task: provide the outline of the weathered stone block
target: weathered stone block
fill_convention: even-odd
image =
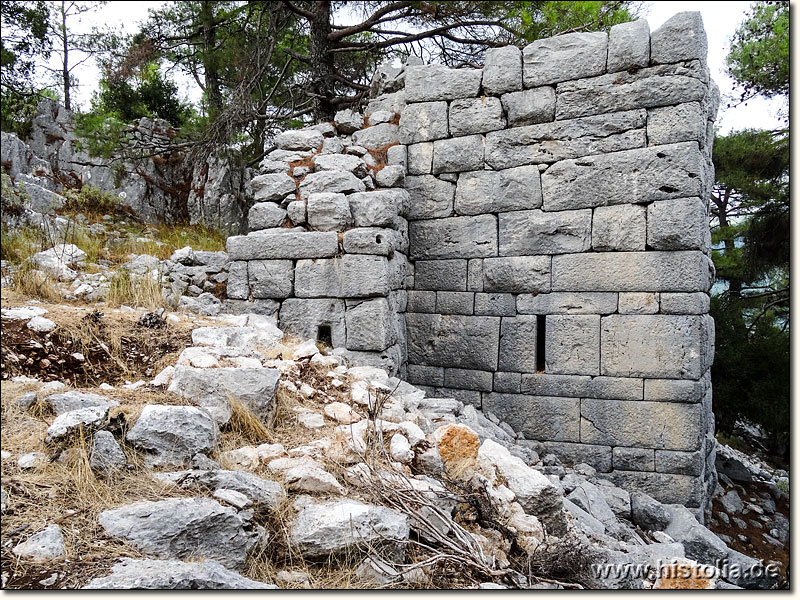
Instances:
[[[449,111],[449,120],[450,134],[455,137],[483,133],[503,129],[506,124],[501,103],[498,98],[490,96],[484,96],[475,98],[453,100],[450,104]]]
[[[287,211],[276,204],[272,202],[260,202],[253,205],[248,212],[248,223],[250,231],[279,227],[284,224],[287,218]]]
[[[320,147],[324,141],[324,137],[322,133],[310,128],[297,130],[288,130],[281,133],[275,137],[275,143],[278,148],[284,150],[314,150]]]
[[[619,296],[619,301],[618,310],[619,314],[654,314],[659,312],[659,294],[650,292],[622,292]]]
[[[474,294],[471,292],[437,291],[436,312],[443,314],[473,315],[474,299]]]
[[[365,128],[353,133],[352,138],[353,143],[369,149],[373,149],[382,148],[399,142],[399,130],[398,126],[390,123],[380,123],[380,124]]]
[[[394,314],[385,298],[378,298],[347,307],[345,315],[345,320],[347,331],[347,346],[348,350],[371,351],[383,351],[397,341],[396,329],[394,323]]]
[[[432,175],[424,175],[420,176],[407,176],[405,182],[405,186],[409,196],[408,208],[404,215],[409,219],[428,219],[452,216],[453,210],[453,202],[456,190],[456,185],[438,178]]]
[[[519,394],[520,390],[521,373],[494,372],[493,391],[497,392],[515,394]]]
[[[611,471],[612,465],[612,449],[608,446],[604,446],[564,442],[543,442],[545,452],[555,454],[561,461],[574,465],[582,463],[588,464],[593,467],[599,472],[604,473]]]
[[[393,166],[401,166],[406,170],[408,163],[408,158],[407,147],[404,145],[391,146],[387,151],[387,164]]]
[[[655,450],[648,448],[616,447],[613,450],[613,469],[618,470],[647,471],[655,471]]]
[[[346,345],[345,300],[328,298],[322,299],[311,299],[289,298],[282,303],[279,314],[279,327],[287,333],[293,334],[304,339],[313,339],[318,340],[322,337],[327,337],[321,333],[329,332],[332,344],[337,347]]]
[[[408,355],[410,363],[491,371],[497,370],[500,318],[496,317],[486,317],[406,313],[408,333]]]
[[[403,187],[404,185],[405,173],[405,165],[387,165],[379,170],[374,174],[375,182],[378,187],[382,188]],[[400,146],[394,146],[391,148],[396,148]]]
[[[581,442],[618,446],[693,451],[699,448],[702,436],[702,412],[699,405],[590,399],[581,399]]]
[[[366,188],[363,181],[348,171],[322,171],[308,174],[299,185],[300,199],[307,200],[312,193],[344,193],[363,192]]]
[[[489,258],[485,259],[483,264],[484,290],[488,292],[504,292],[517,293],[550,292],[550,274],[551,270],[550,257],[546,256],[531,256],[529,257],[515,257]]]
[[[319,258],[333,256],[338,252],[338,240],[336,232],[305,232],[301,230],[266,230],[262,232],[252,233],[246,236],[233,236],[228,238],[226,244],[227,251],[232,261],[267,259],[278,259]]]
[[[430,174],[432,169],[433,151],[433,142],[424,142],[422,143],[409,145],[407,148],[407,169],[409,175],[419,175]],[[406,189],[408,189],[408,180],[406,180]]]
[[[626,110],[666,106],[702,100],[707,93],[708,75],[704,65],[698,61],[653,67],[631,71],[624,71],[593,78],[560,83],[557,87],[556,119],[561,120]]]
[[[634,471],[619,471],[615,470],[605,476],[616,485],[631,490],[643,491],[660,502],[667,504],[680,504],[689,507],[699,507],[704,494],[701,480],[696,477],[683,475]]]
[[[630,110],[610,114],[531,125],[487,133],[486,141],[485,161],[495,169],[503,169],[522,165],[548,163],[585,156],[645,147],[646,110]]]
[[[230,263],[228,270],[227,289],[226,294],[229,299],[237,299],[246,300],[249,296],[248,269],[248,261],[234,261]]]
[[[381,256],[347,254],[340,258],[298,261],[295,270],[295,295],[300,298],[327,297],[337,297],[354,298],[374,296],[385,296],[392,288],[390,271],[387,259]]]
[[[560,398],[494,393],[484,395],[483,409],[491,412],[526,438],[547,441],[579,442],[579,410],[580,400],[576,398]]]
[[[399,140],[401,144],[413,144],[440,139],[448,137],[448,108],[446,102],[427,102],[408,105],[401,115],[399,126]]]
[[[499,369],[505,371],[535,373],[537,369],[537,358],[536,353],[537,339],[536,335],[537,317],[520,316],[511,318],[507,317],[502,319],[500,331],[500,338]]]
[[[680,12],[669,19],[658,29],[651,34],[651,64],[675,63],[695,59],[705,60],[708,49],[707,37],[700,12]]]
[[[455,210],[461,215],[472,215],[538,208],[541,204],[541,181],[538,168],[534,166],[524,166],[498,171],[490,171],[484,170],[460,173],[455,195]]]
[[[642,206],[631,204],[624,204],[615,206],[600,206],[594,209],[592,224],[592,248],[596,251],[644,251],[646,246],[647,227],[646,208]]]
[[[702,401],[708,388],[708,384],[705,378],[697,381],[691,380],[665,379],[649,379],[645,380],[644,389],[644,400],[651,401],[677,402],[696,403]]]
[[[631,150],[573,160],[564,160],[553,165],[542,176],[544,210],[552,211],[620,204],[638,203],[684,197],[699,196],[705,171],[705,164],[696,142],[683,142],[676,144]]]
[[[256,202],[279,202],[287,195],[296,191],[296,184],[294,179],[285,173],[272,173],[257,176],[250,181],[250,185]]]
[[[484,139],[480,134],[434,141],[434,146],[432,172],[436,174],[480,170],[484,165]]]
[[[410,222],[409,233],[412,259],[465,258],[483,258],[497,255],[497,224],[496,217],[491,215],[482,215],[473,217],[458,217]]]
[[[592,291],[670,291],[683,292],[708,291],[713,278],[710,262],[703,253],[695,251],[672,252],[589,253],[555,256],[552,265],[553,291],[581,290]]]
[[[462,291],[466,290],[467,261],[459,259],[450,259],[452,260],[426,261],[422,260],[415,263],[415,289],[420,290]]]
[[[649,66],[650,52],[650,33],[649,26],[646,20],[641,19],[634,21],[615,25],[610,29],[608,50],[607,69],[609,73],[641,68]]]
[[[405,85],[406,101],[410,103],[476,97],[479,91],[482,77],[482,71],[471,69],[451,69],[441,65],[433,64],[418,66],[410,66],[406,69],[405,78]]]
[[[377,227],[359,227],[344,232],[343,237],[343,248],[346,253],[361,254],[370,254],[386,256],[393,252],[401,249],[403,245],[400,234],[394,230]]]
[[[602,362],[601,369],[603,375],[630,377],[650,377],[698,379],[704,374],[702,357],[706,333],[703,318],[695,316],[650,315],[611,315],[602,319]]]
[[[690,452],[685,452],[666,450],[655,450],[655,471],[663,473],[671,473],[698,476],[702,474],[704,465],[704,457],[702,451]]]
[[[523,81],[526,88],[541,86],[568,80],[599,75],[605,72],[608,40],[606,32],[595,33],[572,33],[534,41],[523,49]]]
[[[367,174],[367,168],[363,159],[357,156],[348,154],[317,154],[312,160],[314,167],[314,171],[348,171],[352,173],[357,177],[362,178]]]
[[[600,316],[588,315],[548,315],[546,319],[545,358],[545,369],[548,373],[557,374],[600,375]]]
[[[476,293],[475,296],[474,310],[476,315],[483,315],[512,317],[516,315],[516,301],[514,295],[506,293]]]
[[[334,193],[313,193],[308,196],[307,209],[307,219],[310,226],[319,231],[343,231],[352,224],[353,220],[348,199],[344,194]]]
[[[660,308],[660,312],[666,314],[705,314],[709,312],[710,308],[710,296],[704,292],[686,293],[669,293],[665,292],[661,294]]]
[[[538,395],[572,397],[591,397],[603,399],[632,400],[641,400],[643,396],[643,380],[632,378],[592,377],[584,375],[564,375],[538,373],[534,374],[523,374],[521,381],[521,393]]]
[[[470,291],[483,291],[483,259],[471,259],[468,263],[467,288]]]
[[[518,91],[505,94],[501,97],[502,105],[507,114],[509,127],[515,127],[549,122],[554,120],[555,116],[556,102],[555,89],[549,85],[522,91]]]
[[[444,385],[444,368],[419,365],[408,364],[408,379],[410,383],[417,385],[439,386]]]
[[[401,213],[408,203],[408,193],[401,189],[384,189],[368,192],[352,194],[348,196],[350,207],[356,227],[391,227],[394,223],[397,215]]]
[[[504,256],[559,254],[581,252],[589,250],[591,246],[592,213],[590,209],[574,211],[562,211],[554,213],[547,213],[540,210],[520,211],[499,214],[499,253]]]
[[[255,260],[247,262],[250,292],[254,298],[287,298],[293,295],[294,263],[290,260]]]
[[[699,198],[685,198],[652,203],[647,209],[648,213],[647,242],[650,247],[659,250],[706,250],[707,235],[709,228],[707,214],[707,205]]]
[[[683,104],[658,108],[648,109],[647,126],[648,145],[659,145],[676,143],[686,141],[698,141],[701,147],[705,146],[707,120],[701,109],[700,102],[689,102]]]
[[[431,313],[436,313],[436,292],[432,291],[408,290],[408,303],[407,308],[408,312]]]
[[[484,92],[491,95],[496,95],[522,89],[522,54],[520,48],[510,45],[505,47],[487,49],[485,59],[482,84]]]
[[[446,368],[444,376],[444,386],[447,387],[488,392],[492,391],[492,386],[493,374],[490,372],[455,368]]]
[[[517,311],[521,314],[539,314],[543,315],[556,314],[609,314],[617,312],[618,294],[609,292],[554,292],[542,294],[522,294],[517,297]]]

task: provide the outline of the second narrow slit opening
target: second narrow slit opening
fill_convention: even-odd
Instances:
[[[536,330],[536,368],[537,372],[542,373],[545,371],[545,350],[546,328],[546,319],[544,315],[537,315]]]

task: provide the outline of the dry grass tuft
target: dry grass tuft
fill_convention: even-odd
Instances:
[[[257,416],[253,412],[248,406],[240,402],[233,397],[229,397],[229,401],[232,409],[232,414],[228,426],[227,432],[238,439],[235,443],[244,442],[240,445],[257,445],[272,440],[272,433],[265,423]]]
[[[162,294],[160,280],[155,280],[151,275],[139,276],[133,276],[125,268],[120,268],[114,274],[111,279],[106,301],[109,306],[118,307],[124,304],[133,307],[140,307],[151,310],[167,306],[167,302]]]
[[[12,276],[12,288],[18,293],[28,298],[32,298],[48,302],[59,302],[62,298],[62,294],[59,290],[56,280],[45,272],[38,270],[31,262],[25,262],[20,267]]]

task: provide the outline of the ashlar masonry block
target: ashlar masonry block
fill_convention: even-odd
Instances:
[[[408,352],[409,362],[415,364],[492,371],[497,369],[498,358],[500,317],[425,314],[407,313],[406,320],[409,334],[408,339]]]
[[[546,319],[545,357],[545,372],[555,374],[600,375],[600,329],[601,317],[597,315],[548,315]]]

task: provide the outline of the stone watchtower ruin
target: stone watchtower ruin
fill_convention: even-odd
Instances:
[[[525,437],[570,462],[587,462],[620,486],[642,490],[665,502],[706,509],[716,482],[709,368],[714,355],[714,324],[708,313],[713,272],[707,201],[714,178],[711,150],[719,94],[706,65],[707,41],[699,13],[679,13],[651,35],[645,20],[614,26],[609,33],[575,33],[537,41],[527,46],[489,49],[483,69],[451,69],[438,65],[415,65],[377,78],[378,95],[368,105],[365,118],[345,110],[334,123],[282,134],[252,185],[257,202],[250,213],[251,234],[229,238],[229,297],[264,304],[286,331],[327,341],[353,360],[386,368],[435,395],[455,397],[492,413]]]

